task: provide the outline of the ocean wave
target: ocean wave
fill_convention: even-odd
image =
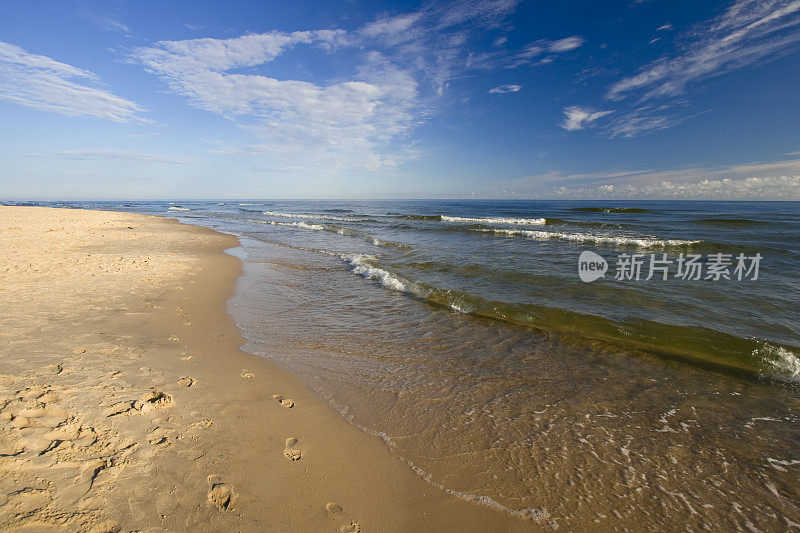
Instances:
[[[250,219],[246,222],[251,222],[269,225],[299,228],[307,230],[320,231],[325,231],[349,237],[360,238],[376,246],[387,248],[394,248],[403,250],[412,248],[409,245],[380,239],[364,233],[339,226],[327,224],[317,224],[302,222],[291,222],[269,221],[254,219]]]
[[[454,311],[522,326],[566,334],[562,341],[579,340],[606,343],[632,350],[679,360],[709,369],[753,376],[764,376],[777,381],[800,383],[800,355],[788,347],[773,345],[762,340],[742,338],[708,328],[683,326],[646,320],[626,322],[549,306],[490,301],[476,295],[452,289],[447,289],[412,280],[384,267],[375,256],[363,254],[338,256],[348,264],[353,273],[377,282],[384,288],[408,294],[435,306],[448,308]]]
[[[303,219],[326,220],[332,220],[346,222],[359,222],[365,220],[362,218],[344,217],[332,215],[303,214],[268,211],[264,211],[263,214],[268,216]]]
[[[542,225],[547,223],[547,218],[515,218],[493,217],[485,217],[475,218],[440,215],[440,220],[447,222],[464,222],[486,224],[498,224],[521,225]]]
[[[800,354],[792,351],[785,347],[773,345],[765,341],[758,341],[759,345],[752,353],[752,355],[763,362],[765,373],[770,377],[777,380],[794,383],[800,383]]]
[[[632,246],[645,248],[658,247],[667,247],[690,246],[702,242],[698,240],[664,239],[660,239],[653,237],[638,237],[618,236],[555,232],[532,230],[502,229],[498,228],[486,229],[481,228],[473,230],[512,236],[520,236],[540,240],[564,240],[578,242],[589,242],[599,244],[605,244],[617,246]]]
[[[167,208],[169,209],[167,210],[178,211],[191,211],[191,209],[178,206],[171,206]]]
[[[442,220],[441,215],[408,215],[389,213],[388,216],[398,216],[399,218],[411,220],[421,220],[440,221]]]
[[[501,217],[464,217],[445,215],[436,215],[390,214],[390,216],[396,216],[402,219],[411,220],[433,221],[463,223],[496,224],[521,225],[542,225],[547,223],[547,218],[523,218]]]
[[[311,230],[322,231],[326,229],[324,226],[316,224],[311,224],[303,222],[292,222],[290,223],[286,222],[268,221],[264,221],[263,223],[280,226],[289,227],[298,227],[304,229]]]
[[[376,257],[365,254],[354,254],[352,255],[341,255],[342,260],[352,267],[352,272],[365,278],[377,281],[383,286],[389,289],[405,293],[409,293],[422,298],[427,297],[427,292],[420,285],[392,273],[375,265]]]

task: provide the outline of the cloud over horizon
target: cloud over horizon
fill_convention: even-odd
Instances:
[[[730,200],[778,200],[795,201],[800,200],[800,159],[789,159],[773,162],[757,162],[721,167],[697,167],[681,169],[643,169],[567,174],[557,171],[513,180],[503,183],[504,194],[498,196],[523,198],[566,199],[594,198],[601,199],[658,199],[662,200],[685,199]]]

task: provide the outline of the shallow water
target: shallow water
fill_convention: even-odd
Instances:
[[[800,522],[799,387],[800,297],[800,203],[606,202],[239,202],[95,204],[91,207],[165,214],[240,235],[248,258],[231,309],[247,340],[246,350],[275,359],[303,377],[353,423],[384,438],[394,451],[429,481],[465,497],[557,527],[623,529],[690,527],[783,529]],[[619,254],[644,254],[643,277],[651,254],[672,259],[699,253],[706,273],[710,254],[731,254],[730,279],[676,279],[674,262],[667,279],[613,279]],[[586,284],[578,278],[578,255],[589,249],[610,262],[605,278]],[[735,256],[752,257],[761,254],[758,279],[735,279]]]

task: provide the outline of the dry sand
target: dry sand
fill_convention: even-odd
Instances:
[[[0,531],[502,531],[539,529],[535,521],[503,514],[485,506],[457,498],[421,480],[377,438],[364,434],[341,419],[290,373],[269,361],[239,352],[240,337],[225,309],[240,269],[239,260],[222,252],[238,244],[236,238],[162,218],[135,214],[0,206]]]

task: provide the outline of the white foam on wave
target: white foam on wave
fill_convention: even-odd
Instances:
[[[246,221],[263,224],[279,226],[300,228],[302,229],[320,231],[327,231],[349,237],[360,237],[376,246],[383,247],[388,247],[404,249],[409,247],[408,245],[386,241],[366,235],[350,229],[336,226],[315,224],[303,222],[291,222],[269,221],[249,219]],[[339,255],[338,253],[333,255]]]
[[[553,232],[534,230],[499,229],[484,229],[474,230],[478,231],[502,234],[510,236],[520,236],[533,239],[542,240],[565,240],[577,242],[591,242],[603,244],[637,246],[646,248],[651,247],[684,246],[699,243],[699,240],[663,239],[659,239],[651,237],[634,237],[603,235],[597,235],[578,233],[573,233]]]
[[[167,208],[169,209],[167,210],[180,211],[191,211],[191,209],[177,206],[171,206]]]
[[[527,218],[516,218],[488,217],[476,218],[449,216],[441,215],[442,221],[451,222],[468,222],[473,223],[496,224],[525,225],[542,225],[546,223],[546,218],[540,218],[531,219]]]
[[[303,222],[291,222],[293,223],[282,222],[270,221],[266,224],[288,227],[298,227],[303,229],[320,231],[325,230],[324,226],[316,224],[310,224]]]
[[[480,504],[517,517],[533,521],[538,525],[548,524],[552,529],[558,529],[558,524],[551,517],[550,513],[544,508],[538,509],[534,508],[512,509],[501,504],[488,496],[480,495],[457,491],[449,488],[433,480],[432,475],[426,472],[407,459],[404,459],[411,469],[426,482],[449,494],[464,500]]]
[[[348,222],[358,222],[364,220],[359,218],[344,217],[329,215],[317,215],[303,214],[268,211],[264,211],[263,214],[268,216],[303,219],[326,220],[332,220]]]
[[[371,264],[378,259],[373,255],[361,254],[345,255],[339,256],[351,266],[353,273],[378,282],[385,288],[409,294],[422,299],[428,298],[432,293],[431,289]],[[468,314],[474,311],[475,307],[462,298],[458,297],[448,302],[448,306],[453,310],[460,313]]]
[[[771,377],[780,381],[795,383],[800,383],[800,356],[796,353],[784,347],[773,345],[762,341],[759,347],[753,351],[753,355],[765,362],[768,366],[768,372]]]
[[[354,254],[352,255],[342,255],[341,258],[352,267],[352,272],[365,278],[377,281],[384,287],[400,292],[412,294],[423,297],[426,295],[426,291],[417,284],[373,265],[369,263],[375,261],[376,257],[365,254]]]

